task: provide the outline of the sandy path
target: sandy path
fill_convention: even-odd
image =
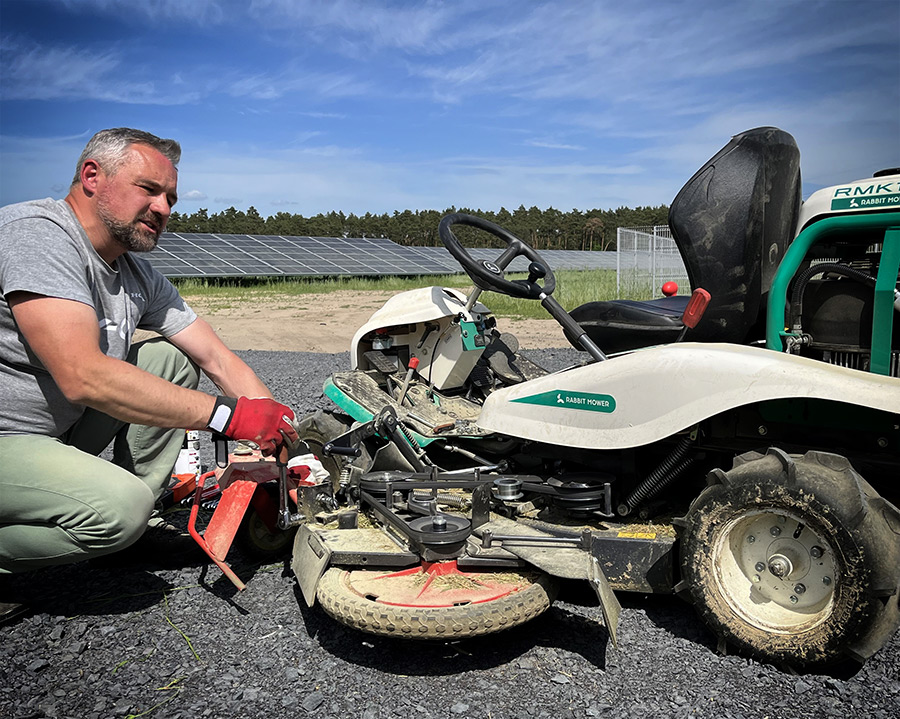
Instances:
[[[331,293],[284,297],[280,299],[264,298],[227,305],[220,300],[210,300],[202,296],[185,295],[186,300],[200,316],[208,321],[227,345],[233,350],[273,350],[333,353],[348,350],[354,333],[395,291],[336,291]],[[569,345],[555,320],[509,320],[498,317],[500,330],[513,332],[523,348],[565,347]]]

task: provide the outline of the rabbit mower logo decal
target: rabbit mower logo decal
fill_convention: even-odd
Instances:
[[[563,406],[568,409],[573,409],[607,413],[612,413],[616,407],[616,401],[611,395],[554,390],[512,400],[513,402],[530,404],[542,406]]]

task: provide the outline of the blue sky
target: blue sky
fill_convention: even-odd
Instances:
[[[104,127],[135,126],[182,142],[178,211],[258,208],[260,213],[385,212],[408,209],[552,207],[567,210],[669,203],[683,183],[735,133],[761,125],[776,125],[794,135],[801,149],[804,192],[866,176],[881,168],[900,165],[900,2],[896,0],[614,0],[540,2],[479,0],[407,2],[347,0],[0,0],[0,204],[66,193],[78,154],[91,134]]]

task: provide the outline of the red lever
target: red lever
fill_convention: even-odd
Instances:
[[[415,371],[419,365],[419,359],[416,357],[412,357],[408,363],[408,369],[397,401],[398,405],[402,405],[407,393]]]
[[[694,328],[698,324],[704,313],[711,299],[710,293],[702,288],[698,288],[693,291],[682,316],[682,322],[686,328]]]

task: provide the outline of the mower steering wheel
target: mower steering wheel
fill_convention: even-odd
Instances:
[[[462,213],[454,213],[444,217],[439,224],[439,235],[446,248],[460,264],[477,287],[482,290],[491,290],[519,298],[541,300],[552,294],[555,288],[555,278],[550,267],[533,248],[511,233],[496,224],[475,216]],[[453,233],[451,227],[458,224],[471,226],[487,232],[504,241],[507,245],[506,249],[495,262],[485,261],[476,261],[462,245]],[[522,254],[530,260],[528,280],[509,280],[504,277],[504,271],[514,259]],[[543,287],[536,282],[543,277]]]

